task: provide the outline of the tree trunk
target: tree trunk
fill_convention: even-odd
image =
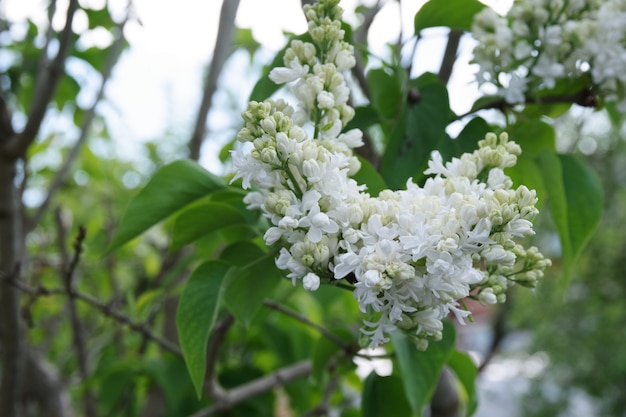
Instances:
[[[25,361],[25,373],[27,382],[23,388],[25,397],[32,398],[37,405],[40,415],[48,417],[73,417],[74,413],[71,404],[71,400],[61,380],[57,370],[37,352],[29,348]]]
[[[19,191],[15,185],[16,173],[16,164],[14,160],[1,158],[0,163],[0,275],[2,279],[0,283],[0,330],[2,373],[0,389],[0,415],[4,417],[21,417],[20,402],[22,395],[23,378],[25,365],[24,342],[19,310],[19,292],[10,282],[20,280],[23,248],[24,241],[22,232],[21,200]]]

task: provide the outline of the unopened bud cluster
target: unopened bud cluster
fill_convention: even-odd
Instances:
[[[523,186],[515,189],[503,170],[514,165],[521,149],[505,135],[489,134],[479,142],[479,149],[444,164],[439,152],[433,152],[426,174],[433,174],[422,187],[409,180],[405,190],[384,190],[375,198],[351,177],[360,167],[352,149],[362,144],[362,134],[358,129],[340,133],[354,112],[347,103],[349,90],[340,72],[354,65],[352,50],[344,41],[340,21],[341,13],[336,0],[323,0],[305,10],[313,43],[293,41],[285,56],[285,67],[274,69],[271,74],[275,82],[292,82],[301,107],[297,110],[282,101],[251,102],[243,115],[245,126],[237,137],[244,145],[232,153],[235,171],[244,188],[254,188],[244,199],[250,209],[260,209],[272,224],[264,236],[265,243],[280,247],[276,263],[295,283],[301,280],[305,289],[314,291],[322,284],[343,280],[354,284],[354,294],[365,317],[362,332],[371,347],[386,342],[390,332],[399,328],[413,336],[418,346],[425,348],[429,340],[441,338],[444,320],[451,312],[461,321],[470,314],[459,302],[465,297],[475,297],[486,305],[504,301],[507,287],[515,283],[533,287],[549,263],[534,247],[526,248],[514,240],[534,234],[531,221],[537,213],[535,192]]]

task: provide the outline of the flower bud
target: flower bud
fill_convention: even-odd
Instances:
[[[315,274],[311,272],[308,272],[303,278],[303,286],[305,290],[311,291],[315,291],[319,288],[320,284],[320,277]]]
[[[485,288],[479,293],[478,298],[481,304],[486,305],[492,305],[497,303],[497,298],[492,288]]]

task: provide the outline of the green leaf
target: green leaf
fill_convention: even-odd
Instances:
[[[79,50],[77,48],[73,53],[72,57],[78,58],[84,61],[88,64],[95,70],[100,72],[104,68],[107,58],[110,53],[111,46],[102,49],[101,48],[93,47]]]
[[[444,26],[452,29],[470,31],[472,24],[474,15],[487,6],[477,0],[430,0],[422,6],[416,14],[414,20],[415,34],[426,28]]]
[[[146,314],[144,313],[151,308],[155,300],[162,296],[164,292],[162,288],[158,288],[146,291],[141,294],[137,299],[134,306],[135,314],[140,315]]]
[[[218,154],[219,160],[223,163],[230,159],[231,155],[231,150],[232,152],[235,148],[235,143],[237,142],[236,138],[233,138],[223,145]]]
[[[537,161],[542,174],[544,184],[548,193],[548,198],[551,215],[560,237],[563,260],[565,265],[570,264],[572,255],[571,240],[569,234],[569,225],[567,201],[564,186],[564,181],[562,168],[560,160],[556,154],[546,150],[538,155]]]
[[[220,255],[220,259],[233,265],[236,266],[246,265],[258,260],[265,255],[265,252],[257,245],[249,241],[239,241],[241,242],[236,242],[226,247]]]
[[[415,182],[419,182],[424,176],[423,172],[427,167],[427,162],[432,151],[439,148],[442,141],[448,137],[445,131],[449,118],[449,104],[447,90],[444,84],[440,82],[430,74],[425,74],[418,79],[411,82],[412,86],[418,89],[420,99],[406,105],[397,122],[388,145],[381,160],[381,174],[387,184],[393,189],[404,188],[407,179],[413,177]]]
[[[115,24],[109,12],[106,6],[100,9],[83,8],[83,9],[87,15],[89,22],[89,29],[95,28],[99,26],[106,28],[110,28]]]
[[[247,208],[247,204],[243,202],[243,198],[247,195],[247,191],[242,189],[241,186],[233,185],[235,186],[230,186],[212,193],[209,200],[213,203],[222,203],[238,209],[245,218],[248,224],[256,224],[260,216],[260,210],[251,210]]]
[[[359,184],[363,184],[367,186],[367,191],[370,195],[374,197],[378,195],[380,191],[387,189],[387,185],[382,177],[370,162],[359,156],[358,158],[361,164],[361,168],[353,177]]]
[[[383,377],[378,375],[372,371],[366,379],[363,386],[362,401],[361,408],[363,417],[381,417],[385,416],[394,417],[411,417],[411,408],[402,388],[402,380],[396,375],[392,375]]]
[[[347,124],[344,130],[348,131],[354,128],[358,128],[364,131],[371,126],[380,122],[380,118],[378,113],[372,106],[369,105],[365,106],[359,106],[355,107],[355,115],[353,119]]]
[[[70,75],[65,75],[67,76],[62,77],[58,84],[57,88],[55,92],[54,100],[60,110],[63,108],[66,102],[74,102],[81,89],[78,81]]]
[[[200,399],[206,368],[206,354],[208,339],[214,325],[220,302],[222,284],[227,273],[231,266],[224,262],[212,260],[202,264],[193,272],[186,285],[180,300],[176,316],[176,323],[181,347],[187,368],[198,397]]]
[[[181,406],[190,402],[197,403],[197,401],[193,401],[193,385],[189,377],[188,371],[185,363],[178,358],[171,355],[163,357],[144,358],[141,362],[142,366],[140,372],[135,378],[135,384],[139,376],[147,379],[149,383],[158,386],[161,390],[164,402],[163,413],[167,416],[176,414],[175,410],[181,410]],[[119,408],[107,415],[119,415]],[[142,398],[141,390],[138,390],[138,398]],[[131,360],[136,361],[136,357],[131,357]],[[118,407],[120,403],[115,404]]]
[[[498,96],[486,96],[488,95],[479,97],[473,104],[470,113],[474,113],[486,109],[503,109],[506,105],[506,103],[502,97]]]
[[[443,151],[442,154],[447,161],[453,157],[459,157],[464,153],[471,153],[478,148],[478,141],[482,140],[491,129],[488,123],[482,117],[475,117],[470,120],[456,138],[452,140],[453,150],[453,155],[446,155]]]
[[[523,151],[522,155],[518,156],[516,165],[505,170],[505,172],[512,180],[515,186],[524,185],[531,190],[535,190],[538,200],[537,208],[540,210],[547,197],[547,193],[543,178],[542,173],[535,159],[528,157]]]
[[[344,408],[341,412],[340,417],[362,417],[362,414],[360,410],[355,408]]]
[[[227,204],[209,202],[196,205],[185,210],[178,215],[174,223],[172,241],[170,250],[175,251],[186,244],[190,243],[201,237],[220,229],[231,226],[236,225],[246,224],[246,220],[242,213],[237,209]]]
[[[245,266],[237,268],[232,268],[229,272],[225,282],[224,303],[234,316],[248,328],[252,320],[262,305],[264,300],[271,295],[280,282],[282,277],[282,272],[278,270],[275,264],[273,254],[268,254]]]
[[[444,366],[448,361],[454,349],[455,333],[453,325],[448,322],[444,322],[443,337],[440,342],[430,342],[426,351],[419,351],[412,340],[404,334],[398,331],[394,332],[391,336],[395,350],[398,366],[393,369],[398,369],[404,383],[404,390],[414,414],[421,417],[427,404],[429,404],[435,389],[441,372]]]
[[[449,366],[456,375],[464,390],[467,397],[467,407],[465,415],[468,417],[472,415],[476,410],[478,403],[478,396],[476,391],[475,382],[477,375],[477,368],[470,356],[466,353],[455,349],[450,357],[447,365]]]
[[[564,285],[568,282],[574,265],[581,251],[595,230],[602,216],[604,198],[601,183],[594,171],[589,167],[576,158],[570,155],[557,155],[548,151],[544,151],[539,155],[538,160],[549,201],[552,218],[560,235],[563,264]]]
[[[586,164],[572,155],[558,155],[562,168],[566,201],[568,211],[567,215],[570,241],[568,246],[571,248],[570,261],[564,264],[564,269],[567,277],[585,245],[596,229],[601,219],[603,211],[604,199],[602,184],[596,173]]]
[[[191,160],[178,160],[159,169],[152,177],[147,184],[131,201],[121,221],[115,236],[106,253],[108,253],[126,243],[189,204],[215,191],[225,187],[223,180],[207,171]]]
[[[135,360],[131,360],[127,358],[119,358],[116,362],[111,364],[106,368],[97,373],[97,381],[100,388],[98,391],[98,405],[100,410],[106,415],[113,415],[116,409],[123,400],[124,396],[133,390],[133,385],[137,378],[140,371],[140,364]]]
[[[255,40],[251,29],[247,28],[236,28],[233,43],[233,48],[241,48],[245,49],[248,53],[250,57],[250,63],[252,64],[253,57],[255,52],[259,49],[261,45]]]
[[[406,76],[404,70],[398,69],[393,71],[389,68],[376,68],[367,72],[367,79],[370,90],[370,94],[372,105],[376,110],[382,119],[395,119],[403,101],[404,84]]]
[[[518,122],[506,128],[509,138],[519,144],[522,149],[523,155],[534,157],[546,149],[556,153],[556,135],[553,126],[539,119],[531,119]]]

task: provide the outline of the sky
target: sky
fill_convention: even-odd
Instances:
[[[163,139],[183,144],[189,137],[202,91],[202,81],[213,50],[222,2],[218,0],[180,0],[176,2],[160,0],[133,0],[134,14],[139,18],[126,25],[125,34],[130,45],[121,58],[106,91],[107,101],[98,108],[106,117],[111,132],[124,154],[134,155],[142,141]],[[287,44],[282,32],[303,33],[306,29],[306,23],[301,11],[300,0],[241,0],[236,20],[237,27],[252,29],[253,37],[264,47],[255,57],[255,65],[251,65],[248,54],[241,52],[234,55],[226,64],[208,121],[209,130],[200,163],[218,174],[222,168],[216,156],[223,145],[234,136],[241,124],[232,117],[245,108],[247,98],[260,73],[261,65],[270,61],[275,53]],[[369,41],[371,50],[383,56],[387,53],[386,44],[396,42],[402,30],[405,37],[412,35],[413,17],[425,0],[406,0],[398,2],[387,0],[372,26]],[[451,106],[459,112],[466,111],[478,93],[472,88],[473,70],[466,63],[470,58],[471,43],[467,40],[461,44],[461,55],[450,82],[451,90],[464,92],[451,95]],[[429,58],[416,63],[419,71],[437,71],[446,39],[446,30],[432,29],[424,32],[418,54]],[[44,22],[47,0],[3,0],[1,9],[10,19],[19,20],[27,16]],[[85,38],[85,46],[110,42],[110,35],[96,32]],[[359,1],[343,0],[340,5],[346,10],[345,19],[350,23],[355,23],[355,17],[350,12]],[[127,0],[111,0],[110,4],[116,13],[123,13]],[[75,18],[74,29],[79,31],[87,26],[86,18],[79,13]],[[81,0],[81,5],[100,9],[104,4],[104,0]],[[491,0],[491,4],[505,11],[511,0]],[[59,30],[63,24],[63,13],[58,13],[52,24]],[[69,0],[58,0],[58,10],[63,10]],[[83,74],[84,82],[98,83],[88,74]],[[86,105],[90,99],[86,94],[83,98]],[[361,2],[372,4],[375,0],[365,0]]]

